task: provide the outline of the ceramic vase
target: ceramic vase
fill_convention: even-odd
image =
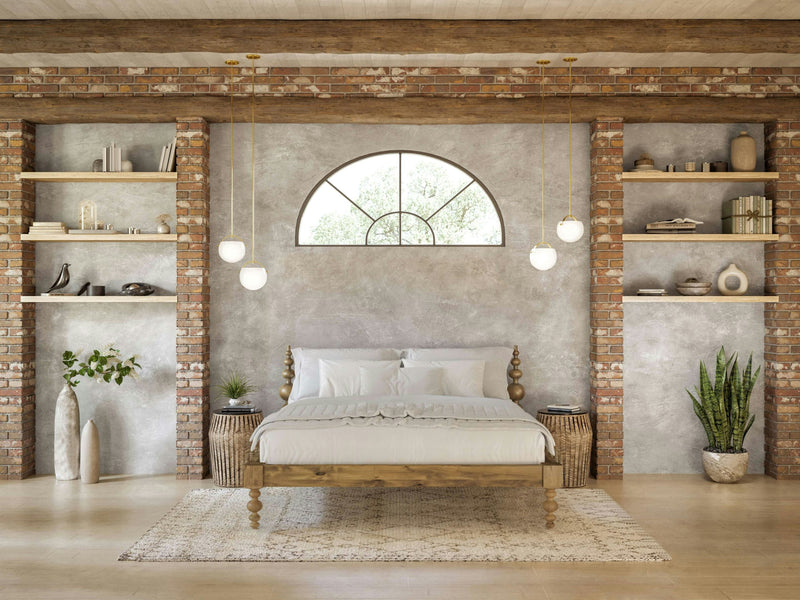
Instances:
[[[720,294],[724,296],[734,296],[743,295],[746,293],[748,286],[748,279],[744,272],[737,268],[735,264],[730,264],[726,269],[721,272],[717,280],[717,284]],[[734,288],[727,287],[727,279],[730,277],[736,277],[738,280],[738,287]]]
[[[82,483],[89,484],[98,483],[100,474],[99,437],[98,430],[93,420],[89,418],[82,431],[80,449],[80,475]]]
[[[706,474],[714,481],[718,483],[734,483],[739,481],[746,474],[748,465],[749,455],[747,451],[739,453],[721,453],[710,451],[703,449],[703,464]]]
[[[169,234],[170,232],[170,227],[168,224],[164,223],[160,223],[157,227],[157,233],[162,234]]]
[[[57,480],[73,480],[78,478],[80,474],[79,467],[80,443],[80,416],[77,396],[71,386],[65,384],[58,396],[56,403],[55,414],[54,445],[54,464],[55,476]]]
[[[732,171],[754,171],[756,167],[756,141],[746,131],[742,131],[739,136],[732,140],[730,152],[731,158]]]

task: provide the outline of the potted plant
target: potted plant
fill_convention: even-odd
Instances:
[[[736,355],[726,360],[724,346],[717,355],[716,362],[715,379],[713,387],[704,363],[700,361],[700,388],[695,387],[696,397],[687,390],[692,400],[695,413],[701,422],[708,438],[708,446],[703,449],[703,464],[705,472],[713,481],[721,483],[733,483],[739,481],[747,471],[749,455],[743,448],[743,442],[755,419],[749,410],[750,396],[760,371],[760,366],[753,374],[752,367],[752,353],[744,371],[740,371]]]
[[[141,368],[135,355],[123,361],[120,357],[120,351],[109,345],[100,350],[96,349],[82,362],[79,357],[82,351],[65,351],[62,356],[65,384],[57,398],[55,411],[54,452],[54,468],[57,481],[77,479],[79,475],[80,445],[80,417],[78,401],[74,389],[79,383],[79,376],[90,377],[98,382],[105,383],[115,382],[119,386],[127,376],[137,378],[136,368]]]
[[[229,406],[243,406],[250,403],[244,397],[256,390],[247,377],[237,370],[230,370],[217,387],[219,393],[218,397],[227,398]]]

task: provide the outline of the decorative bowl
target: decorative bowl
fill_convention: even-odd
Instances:
[[[683,282],[676,283],[676,289],[679,294],[689,296],[702,296],[708,294],[712,288],[712,282],[701,282],[694,278],[690,278]]]

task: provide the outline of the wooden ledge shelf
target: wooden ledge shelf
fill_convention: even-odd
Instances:
[[[124,296],[118,295],[116,296],[21,296],[21,302],[26,303],[177,303],[177,296],[156,295],[144,296]]]
[[[656,296],[640,296],[623,296],[622,303],[776,303],[780,300],[778,296],[682,296],[678,295]]]
[[[170,182],[177,182],[177,172],[171,172],[24,172],[19,174],[19,179],[46,182]]]
[[[672,172],[650,171],[639,171],[635,172],[622,172],[622,181],[637,182],[760,182],[770,181],[779,179],[779,172]]]
[[[646,234],[623,234],[622,238],[623,242],[758,242],[779,241],[779,234],[668,234]]]
[[[32,234],[21,234],[21,241],[40,242],[151,242],[177,242],[177,234],[50,234],[46,235]]]

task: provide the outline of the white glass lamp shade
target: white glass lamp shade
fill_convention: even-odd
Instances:
[[[532,266],[538,270],[543,271],[551,269],[556,264],[557,258],[557,254],[556,250],[544,242],[540,242],[530,251],[530,261]]]
[[[242,286],[249,290],[259,290],[265,286],[268,277],[266,269],[258,263],[250,261],[252,262],[247,263],[240,269],[239,276],[240,282]]]
[[[570,243],[578,241],[583,235],[584,231],[584,227],[582,223],[570,215],[560,221],[557,226],[557,235],[562,241]]]
[[[232,238],[226,238],[219,243],[218,250],[219,255],[222,260],[229,263],[235,263],[241,261],[244,257],[246,253],[246,248],[244,242],[238,239]]]

